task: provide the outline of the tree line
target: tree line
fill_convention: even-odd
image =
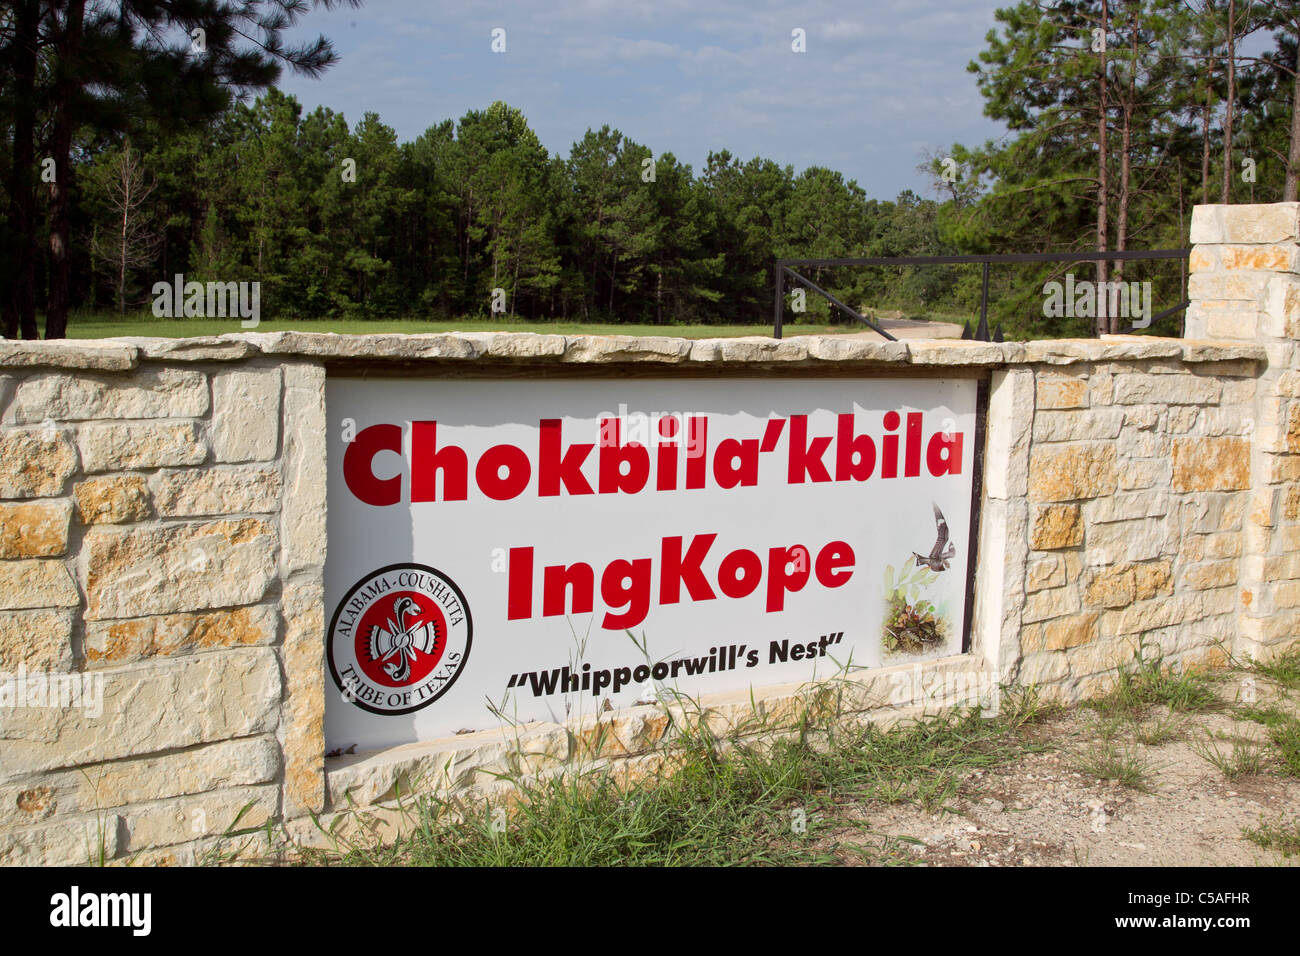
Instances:
[[[295,99],[273,88],[250,105],[238,104],[206,127],[107,147],[89,159],[81,177],[85,226],[97,240],[86,247],[85,298],[125,308],[145,301],[152,281],[180,272],[197,281],[259,281],[263,300],[281,314],[305,317],[486,316],[633,323],[767,322],[772,314],[772,257],[782,255],[902,254],[921,246],[938,251],[934,202],[905,193],[896,203],[870,200],[856,183],[829,169],[814,167],[799,173],[763,158],[742,162],[725,151],[711,153],[700,175],[669,153],[658,154],[607,126],[588,130],[565,156],[549,155],[519,110],[500,102],[439,123],[407,143],[371,112],[350,128],[342,116],[322,106],[306,114]]]
[[[1300,68],[1297,64],[1300,5],[1290,0],[1029,0],[996,11],[997,28],[987,33],[986,48],[969,67],[984,98],[986,115],[1007,124],[1007,137],[978,146],[953,145],[950,158],[960,170],[944,212],[943,237],[967,251],[1123,250],[1185,247],[1191,213],[1195,203],[1295,201],[1300,183]],[[1165,265],[1098,261],[1095,276],[1100,281],[1150,280],[1169,306],[1185,297],[1185,277]],[[1044,334],[1053,326],[1029,306],[1040,287],[1029,284],[1008,293],[999,305],[1012,314],[1022,332]],[[1085,334],[1118,330],[1117,316],[1070,324],[1069,331]],[[1044,267],[1036,277],[1052,278],[1068,267]],[[1176,320],[1162,330],[1179,334]]]
[[[0,161],[4,334],[35,337],[37,304],[44,305],[47,337],[62,335],[71,307],[131,312],[149,306],[153,282],[260,281],[263,315],[358,318],[489,316],[613,323],[765,323],[771,318],[775,259],[1182,247],[1194,203],[1295,200],[1300,180],[1300,71],[1297,66],[1300,8],[1282,0],[1029,0],[998,10],[984,50],[970,67],[989,116],[1007,125],[1007,135],[981,145],[955,144],[921,158],[938,200],[906,193],[882,202],[835,170],[711,152],[699,171],[608,126],[592,128],[564,155],[548,153],[519,110],[501,102],[438,123],[406,143],[373,112],[353,124],[327,107],[308,112],[273,85],[281,66],[317,73],[336,59],[326,39],[285,50],[278,35],[309,6],[295,0],[147,0],[89,6],[77,1],[18,0],[0,5],[0,124],[11,149]],[[810,277],[853,306],[972,315],[980,298],[978,268],[899,267],[818,270]],[[1046,318],[1042,308],[1044,282],[1088,265],[999,268],[992,273],[992,314],[1012,335],[1085,334],[1116,328],[1115,318]],[[1100,281],[1149,280],[1169,306],[1182,297],[1186,279],[1176,264],[1102,262],[1094,267]],[[805,308],[818,321],[832,318],[824,302],[810,293]],[[1155,330],[1177,332],[1177,315]]]

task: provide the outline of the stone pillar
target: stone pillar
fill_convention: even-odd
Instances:
[[[1268,362],[1257,377],[1253,420],[1247,433],[1252,439],[1252,500],[1245,524],[1240,578],[1240,625],[1234,651],[1241,656],[1269,656],[1272,646],[1300,635],[1300,370],[1295,342],[1300,333],[1300,202],[1270,204],[1196,206],[1192,219],[1187,338],[1247,341],[1264,346]]]

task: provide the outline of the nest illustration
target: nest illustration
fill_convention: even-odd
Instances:
[[[885,611],[882,626],[882,645],[888,654],[917,654],[933,650],[943,645],[949,636],[949,622],[931,601],[921,595],[938,577],[932,570],[902,562],[897,573],[892,565],[885,568]]]
[[[902,653],[921,653],[941,646],[947,638],[947,622],[937,614],[933,605],[927,601],[920,601],[915,604],[908,603],[900,597],[889,602],[884,623],[883,643],[887,650]]]

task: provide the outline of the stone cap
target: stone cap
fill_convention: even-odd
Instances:
[[[1300,236],[1300,202],[1281,202],[1266,204],[1216,204],[1196,205],[1193,210],[1190,229],[1190,241],[1193,245],[1208,244],[1275,244],[1296,241]]]
[[[702,339],[650,336],[559,335],[524,332],[461,332],[410,334],[350,334],[282,331],[182,338],[121,338],[96,340],[0,341],[0,368],[49,367],[109,371],[130,370],[143,361],[182,362],[236,361],[259,356],[308,358],[333,363],[428,363],[500,366],[647,365],[694,368],[781,367],[999,367],[1030,364],[1063,365],[1100,362],[1169,359],[1190,363],[1267,360],[1264,347],[1250,343],[1116,335],[1092,339],[1065,339],[996,343],[951,339],[875,341],[847,334],[798,336],[779,340],[761,336]]]

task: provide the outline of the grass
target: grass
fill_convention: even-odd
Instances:
[[[1186,721],[1173,711],[1162,717],[1158,717],[1147,724],[1140,724],[1136,730],[1136,738],[1140,743],[1150,746],[1160,746],[1181,739],[1186,731]]]
[[[1250,665],[1251,671],[1290,689],[1300,689],[1300,644],[1266,662],[1252,661]]]
[[[1102,781],[1112,780],[1125,787],[1141,790],[1147,790],[1152,767],[1139,751],[1112,741],[1102,741],[1093,744],[1075,757],[1074,766],[1077,771]]]
[[[854,860],[889,863],[912,862],[898,838],[864,839],[865,825],[847,812],[864,801],[909,802],[933,811],[942,809],[968,775],[1043,748],[1016,732],[1052,712],[1032,694],[1021,694],[990,719],[971,709],[889,726],[846,726],[835,708],[809,707],[794,733],[714,740],[699,726],[682,726],[676,747],[666,755],[672,772],[652,773],[633,784],[602,767],[536,779],[514,775],[512,800],[472,804],[422,796],[407,805],[407,836],[385,841],[364,825],[347,838],[331,827],[329,851],[298,850],[302,862],[353,865],[469,866],[822,864]]]
[[[1272,753],[1280,762],[1282,772],[1288,776],[1300,777],[1300,720],[1293,719],[1269,728],[1269,735]]]
[[[1058,702],[1045,700],[1035,685],[1023,688],[1011,688],[999,687],[999,716],[1010,728],[1015,729],[1043,722],[1054,718],[1064,713],[1064,707]]]
[[[1238,739],[1234,740],[1230,751],[1222,750],[1212,737],[1207,736],[1204,741],[1194,741],[1189,745],[1192,751],[1218,769],[1226,779],[1233,780],[1241,777],[1261,774],[1266,769],[1266,755],[1259,745],[1252,741]]]
[[[1296,719],[1294,715],[1275,705],[1266,708],[1247,706],[1239,708],[1237,713],[1240,718],[1272,728],[1283,725]]]
[[[1243,830],[1243,835],[1252,842],[1261,847],[1278,851],[1285,857],[1300,855],[1300,821],[1287,822],[1283,820],[1273,823],[1266,822],[1261,818],[1259,828]]]
[[[1163,655],[1158,649],[1149,657],[1146,652],[1148,644],[1135,651],[1132,664],[1118,668],[1116,687],[1108,694],[1088,701],[1087,705],[1104,714],[1120,714],[1139,719],[1153,706],[1164,705],[1172,712],[1189,713],[1216,709],[1223,705],[1213,686],[1212,678],[1197,669],[1175,667],[1164,662]]]
[[[431,320],[411,318],[389,319],[265,319],[256,328],[244,329],[238,318],[188,319],[160,319],[146,313],[120,317],[116,313],[73,315],[68,322],[68,337],[73,338],[101,338],[126,336],[173,337],[212,335],[234,332],[267,332],[289,330],[348,334],[513,331],[571,335],[580,334],[662,336],[693,338],[754,336],[772,336],[772,325],[650,325],[479,319]],[[785,323],[782,335],[834,334],[867,331],[867,326],[829,325],[822,323]]]

